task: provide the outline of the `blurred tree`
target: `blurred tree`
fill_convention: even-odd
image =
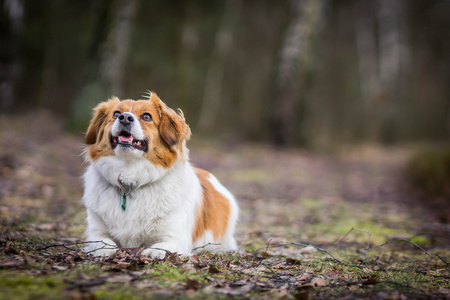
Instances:
[[[274,105],[272,130],[273,134],[273,139],[276,144],[284,144],[297,142],[303,138],[299,136],[302,131],[299,127],[302,119],[306,92],[309,86],[313,70],[313,62],[315,50],[314,45],[323,23],[322,12],[325,0],[307,0],[305,1],[290,1],[293,16],[291,23],[286,31],[283,43],[279,51],[279,61],[276,66],[275,83],[275,90],[273,94]]]
[[[125,69],[130,41],[132,23],[137,8],[138,0],[104,0],[99,3],[98,11],[99,15],[98,22],[91,49],[91,56],[89,64],[87,67],[86,76],[78,98],[73,104],[74,108],[71,117],[70,127],[84,129],[85,125],[91,117],[91,109],[98,103],[105,100],[113,95],[120,97],[124,97],[123,88]]]
[[[198,124],[196,132],[283,144],[322,146],[360,141],[395,142],[409,140],[448,140],[450,136],[450,30],[450,0],[396,0],[305,0],[213,1],[191,0],[186,1],[64,0],[0,0],[0,110],[20,112],[38,108],[50,110],[62,117],[70,115],[71,124],[77,131],[86,128],[92,107],[114,94],[121,97],[138,98],[148,89],[156,91],[170,106],[183,108],[191,126]]]
[[[181,40],[179,54],[179,66],[177,76],[178,87],[176,96],[180,104],[187,104],[190,102],[191,92],[191,88],[196,85],[196,81],[198,81],[198,69],[195,55],[198,51],[200,44],[200,36],[201,8],[194,3],[190,2],[185,9],[185,10],[181,27]]]
[[[11,110],[16,100],[16,91],[23,64],[20,53],[20,46],[23,29],[23,18],[24,10],[22,0],[5,0],[0,2],[0,107],[1,111]]]
[[[204,86],[203,102],[200,109],[200,114],[198,123],[198,127],[205,132],[209,131],[214,127],[219,111],[219,104],[227,99],[223,96],[224,92],[223,87],[225,70],[230,56],[230,50],[232,49],[236,26],[236,22],[239,17],[241,1],[239,0],[227,0],[225,4],[224,12],[215,37],[214,47],[209,62]]]

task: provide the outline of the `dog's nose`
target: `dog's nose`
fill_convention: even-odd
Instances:
[[[134,116],[132,114],[125,112],[125,113],[120,114],[118,118],[121,124],[126,125],[130,124],[134,122]]]

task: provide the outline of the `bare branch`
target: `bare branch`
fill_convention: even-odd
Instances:
[[[366,233],[367,235],[368,233],[368,241],[367,245],[365,249],[365,256],[364,265],[366,266],[367,264],[368,252],[370,248],[370,244],[371,234],[369,231],[362,230],[354,227],[346,233],[336,244],[333,250],[335,250],[340,243],[354,230]]]
[[[222,244],[220,243],[212,243],[210,242],[202,246],[199,246],[191,250],[194,251],[199,249],[203,249],[209,246],[219,246]]]

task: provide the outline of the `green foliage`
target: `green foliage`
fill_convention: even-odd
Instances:
[[[57,278],[52,276],[34,276],[23,274],[19,274],[16,272],[6,273],[1,271],[0,276],[0,299],[15,299],[19,300],[32,299],[62,299],[61,294],[62,290],[66,285],[61,278]]]
[[[73,104],[72,110],[66,125],[67,129],[73,132],[85,132],[93,115],[93,108],[97,106],[101,102],[105,101],[115,95],[109,95],[107,91],[103,88],[100,83],[92,83],[85,86],[82,90],[77,100]]]
[[[416,153],[410,162],[408,171],[411,179],[418,187],[428,193],[436,195],[450,195],[450,146],[445,147],[424,149]]]

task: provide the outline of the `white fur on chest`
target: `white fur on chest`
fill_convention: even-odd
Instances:
[[[83,201],[88,210],[88,215],[98,218],[104,223],[108,236],[121,247],[148,247],[162,240],[167,236],[175,235],[183,239],[187,247],[191,246],[191,234],[194,224],[195,209],[201,198],[201,186],[190,165],[186,162],[178,162],[169,170],[154,166],[144,158],[135,158],[127,160],[113,156],[103,157],[89,166],[84,176],[85,190]],[[122,198],[118,180],[133,187],[127,196],[126,211],[121,208]],[[96,234],[90,233],[88,228],[87,236]],[[186,249],[178,249],[182,251]]]

